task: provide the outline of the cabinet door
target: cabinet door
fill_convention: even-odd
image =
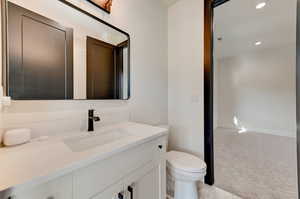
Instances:
[[[10,192],[6,193],[3,199],[71,199],[73,198],[72,187],[72,175],[68,175],[40,185],[31,187],[32,188],[21,188],[9,191]]]
[[[160,199],[160,184],[159,167],[157,166],[144,176],[134,183],[133,189],[134,193],[133,192],[134,199]]]
[[[125,178],[126,176],[136,172],[140,168],[150,163],[159,156],[157,154],[158,152],[157,141],[154,141],[144,144],[121,153],[114,155],[107,159],[101,160],[95,163],[74,172],[74,199],[83,199],[90,198],[98,194],[103,192],[108,187]]]
[[[126,199],[132,199],[132,196],[128,187],[132,188],[133,194],[133,199],[166,199],[166,171],[165,148],[166,144],[163,139],[159,141],[157,152],[157,156],[152,162],[141,168],[140,168],[125,179],[124,178],[124,183],[126,191]]]
[[[119,192],[120,194],[124,194],[124,189],[123,182],[118,182],[120,183],[117,183],[111,186],[101,193],[97,195],[96,196],[91,198],[92,199],[118,199]],[[125,199],[125,197],[123,198]]]

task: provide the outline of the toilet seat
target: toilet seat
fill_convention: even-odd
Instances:
[[[185,181],[194,182],[201,180],[203,180],[203,179],[206,174],[206,172],[200,173],[201,172],[197,173],[185,172],[181,170],[175,169],[171,167],[168,166],[167,168],[168,168],[167,172],[168,174],[171,178],[172,179],[176,181],[177,180]]]
[[[183,173],[181,174],[188,173],[186,174],[192,173],[197,174],[195,173],[204,174],[206,173],[206,169],[207,167],[205,162],[199,158],[195,156],[186,153],[175,151],[171,151],[167,153],[167,163],[169,168],[177,172],[178,173]]]

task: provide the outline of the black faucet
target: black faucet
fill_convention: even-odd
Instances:
[[[88,113],[88,130],[89,132],[94,131],[94,122],[96,122],[100,121],[100,117],[96,116],[94,116],[94,110],[92,109],[93,110],[89,110]]]

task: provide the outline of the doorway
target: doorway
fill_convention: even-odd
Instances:
[[[128,41],[123,42],[117,45],[113,45],[109,43],[93,38],[87,36],[87,99],[120,99],[127,98],[127,87],[126,83],[128,78],[127,77],[128,69],[127,65]]]
[[[208,165],[208,175],[206,179],[206,183],[215,185],[245,198],[297,198],[297,165],[296,142],[297,129],[296,120],[296,97],[296,20],[297,13],[296,6],[296,0],[287,2],[277,1],[266,1],[267,5],[257,8],[258,4],[264,2],[252,1],[230,0],[232,1],[205,1],[205,16],[205,159]],[[285,39],[276,38],[278,31],[286,35]],[[272,22],[267,20],[274,17],[278,19]],[[269,34],[265,34],[263,30],[270,30]],[[288,28],[286,33],[281,32]],[[280,40],[284,43],[275,43]],[[278,10],[284,14],[279,15]],[[248,25],[241,28],[244,23]],[[248,186],[251,190],[244,189]],[[249,41],[245,42],[246,37]]]

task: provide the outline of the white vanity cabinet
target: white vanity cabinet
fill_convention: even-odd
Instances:
[[[164,180],[164,172],[160,166],[160,165],[153,167],[153,165],[148,165],[140,169],[132,175],[127,177],[123,180],[111,186],[110,187],[94,197],[90,199],[121,199],[123,196],[123,199],[165,199],[165,189],[163,184]]]
[[[85,198],[98,199],[107,199],[113,198],[122,192],[124,196],[124,199],[130,199],[127,187],[132,186],[134,194],[137,194],[135,199],[147,199],[142,193],[147,190],[158,197],[150,199],[159,199],[165,198],[165,163],[166,138],[165,137],[138,146],[126,151],[113,156],[105,160],[100,161],[74,172],[74,199],[81,199]]]
[[[166,161],[165,157],[166,147],[166,143],[162,139],[158,146],[160,152],[154,160],[150,163],[134,172],[128,176],[124,179],[125,191],[127,194],[127,199],[131,199],[130,193],[127,188],[131,187],[133,192],[133,199],[166,199]]]
[[[166,162],[165,158],[167,137],[163,136],[144,143],[130,146],[127,149],[111,155],[107,154],[107,158],[102,159],[86,165],[64,176],[52,180],[45,183],[29,187],[19,187],[6,192],[4,197],[0,195],[0,199],[123,199],[117,195],[120,193],[124,199],[138,199],[165,199],[166,181]],[[129,187],[133,189],[128,190]]]
[[[166,186],[165,188],[166,182],[166,162],[164,158],[164,149],[162,148],[161,158],[157,157],[157,159],[150,163],[138,169],[122,179],[120,182],[116,183],[105,190],[91,199],[151,199],[166,199]],[[162,144],[158,146],[163,146]],[[119,198],[119,194],[121,195]]]
[[[133,198],[146,199],[151,199],[156,198],[160,199],[161,192],[160,191],[160,183],[158,183],[160,180],[160,175],[159,167],[155,167],[149,172],[139,178],[133,185]]]
[[[132,176],[126,179],[125,188],[126,193],[128,199],[134,198],[135,199],[165,199],[165,185],[164,187],[165,178],[163,177],[165,173],[160,164],[150,168],[148,166],[140,171],[138,171]],[[131,188],[132,193],[131,192],[130,193],[128,188]],[[130,194],[133,194],[133,198],[132,195]]]
[[[50,181],[46,183],[35,186],[31,186],[29,187],[27,186],[23,188],[12,189],[3,194],[5,195],[0,199],[72,199],[73,197],[72,175],[67,175]]]

